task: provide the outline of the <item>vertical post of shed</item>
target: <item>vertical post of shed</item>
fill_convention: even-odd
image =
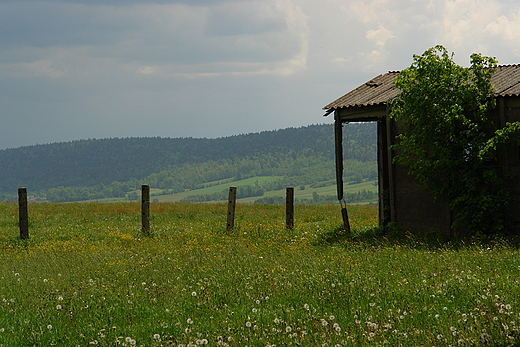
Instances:
[[[141,189],[142,195],[142,233],[146,235],[149,235],[150,231],[150,190],[149,185],[145,184],[143,184]]]
[[[227,221],[227,225],[226,229],[228,232],[233,230],[234,228],[234,221],[236,202],[236,187],[233,186],[229,188],[228,206]]]
[[[20,239],[24,240],[29,238],[28,223],[28,218],[27,195],[27,189],[24,187],[20,187],[18,190],[19,213],[19,219]]]
[[[290,230],[292,230],[294,226],[294,188],[292,187],[287,187],[286,190],[286,228]]]

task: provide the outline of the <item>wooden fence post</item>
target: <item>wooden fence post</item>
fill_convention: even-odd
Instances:
[[[294,188],[292,187],[287,187],[286,190],[286,228],[292,230],[294,226]]]
[[[344,224],[343,226],[344,230],[348,233],[350,233],[350,225],[349,221],[348,212],[345,203],[345,207],[344,205],[341,210],[343,223]]]
[[[234,219],[236,203],[236,187],[232,186],[229,190],[228,207],[227,221],[227,225],[226,229],[228,232],[233,230],[234,226]]]
[[[142,188],[142,233],[146,235],[149,235],[150,231],[150,190],[149,185],[143,183]]]
[[[19,213],[19,220],[20,238],[24,240],[29,238],[28,223],[28,218],[27,195],[27,189],[24,187],[20,187],[18,190]]]

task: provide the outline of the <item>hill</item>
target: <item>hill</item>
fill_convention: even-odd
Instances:
[[[15,195],[17,187],[26,186],[32,194],[46,195],[50,201],[69,201],[115,197],[124,197],[144,183],[165,190],[169,194],[205,187],[209,184],[218,184],[225,180],[230,182],[258,176],[279,176],[278,180],[271,180],[256,188],[257,192],[275,190],[287,185],[334,184],[334,146],[333,129],[331,125],[314,125],[298,128],[292,128],[213,139],[179,138],[126,138],[92,139],[0,150],[0,193],[6,196]],[[345,129],[345,180],[358,182],[377,179],[376,152],[376,132],[374,124],[349,124]]]

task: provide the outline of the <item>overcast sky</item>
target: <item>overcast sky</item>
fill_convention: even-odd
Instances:
[[[124,137],[218,137],[329,122],[331,118],[323,118],[322,107],[373,77],[391,70],[399,70],[411,65],[413,54],[420,54],[438,43],[454,53],[457,63],[467,66],[471,52],[479,52],[497,58],[500,64],[520,63],[520,2],[516,0],[165,0],[0,0],[0,149],[89,138]]]

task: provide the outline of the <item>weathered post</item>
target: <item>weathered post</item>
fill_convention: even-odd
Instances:
[[[227,225],[226,229],[228,232],[233,230],[234,226],[234,220],[236,201],[236,187],[232,186],[229,190],[228,204]]]
[[[294,226],[294,188],[292,187],[287,187],[286,190],[286,228],[292,230]]]
[[[348,233],[350,233],[350,226],[348,214],[346,206],[346,203],[345,206],[343,206],[341,210],[343,222],[344,226],[343,224],[344,230]]]
[[[150,190],[149,185],[145,184],[143,184],[141,189],[142,193],[142,233],[146,235],[149,235],[150,231]]]
[[[19,220],[20,238],[24,240],[29,238],[28,223],[28,218],[27,195],[27,189],[24,187],[20,187],[18,190],[19,213]]]

